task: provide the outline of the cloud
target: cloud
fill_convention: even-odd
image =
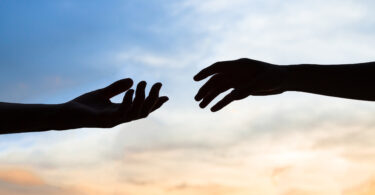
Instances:
[[[237,194],[245,194],[243,190],[243,189],[238,188],[229,186],[210,184],[202,185],[194,185],[183,183],[178,185],[177,185],[169,189],[168,188],[168,193],[172,194],[181,195],[197,194],[218,195],[232,194],[236,195]]]
[[[370,195],[375,194],[375,179],[373,178],[371,178],[366,181],[358,185],[345,190],[343,193],[343,195]]]
[[[365,148],[371,145],[371,134],[365,134],[372,129],[372,107],[365,102],[357,102],[312,96],[290,104],[289,95],[285,95],[285,99],[265,98],[253,98],[248,101],[238,102],[221,112],[214,115],[205,111],[198,112],[185,109],[183,113],[171,110],[160,111],[158,115],[147,120],[126,124],[110,130],[89,129],[66,132],[45,133],[28,148],[17,147],[16,143],[10,145],[11,151],[3,154],[1,160],[3,164],[17,164],[21,166],[26,163],[56,186],[74,185],[87,186],[92,191],[104,191],[103,194],[112,192],[95,186],[128,185],[135,189],[134,194],[141,194],[142,188],[162,190],[166,188],[184,183],[188,185],[206,185],[208,181],[220,185],[234,184],[244,190],[258,190],[262,195],[266,193],[265,189],[283,192],[310,183],[307,190],[327,192],[337,189],[343,189],[354,181],[350,178],[363,180],[375,171],[368,159],[363,158],[368,165],[359,164],[355,158],[348,158],[343,154],[358,155]],[[67,184],[62,184],[58,181],[60,177],[69,179]],[[187,192],[205,190],[198,187],[195,189],[186,189]],[[289,167],[284,171],[276,171],[282,167]],[[355,137],[352,133],[368,135]],[[342,178],[345,173],[354,177]],[[367,154],[372,154],[373,150],[369,148]],[[99,182],[93,178],[104,178]],[[169,174],[164,173],[173,173],[173,177]],[[185,121],[196,121],[191,123]]]
[[[322,193],[311,191],[304,190],[300,189],[291,189],[286,192],[281,195],[311,195],[318,194],[322,194]]]
[[[147,66],[154,68],[178,68],[184,65],[183,62],[187,60],[185,59],[181,64],[181,61],[176,61],[178,57],[163,56],[163,54],[158,54],[156,53],[139,50],[133,49],[135,50],[129,51],[121,52],[110,57],[113,57],[116,64],[139,64]]]
[[[34,171],[28,170],[24,168],[11,167],[2,167],[0,171],[0,194],[13,195],[26,195],[49,194],[54,195],[73,194],[83,194],[78,192],[78,191],[74,189],[70,189],[67,187],[59,187],[48,184],[36,173]]]
[[[9,169],[5,170],[0,170],[0,180],[4,182],[17,184],[22,185],[43,185],[44,183],[42,179],[35,175],[36,174],[32,172],[27,170],[21,169]]]
[[[308,62],[327,63],[352,62],[366,60],[370,60],[375,56],[369,51],[373,50],[373,41],[366,32],[352,26],[358,24],[370,24],[374,22],[367,19],[373,16],[365,1],[335,1],[325,2],[294,1],[286,3],[281,1],[222,1],[209,1],[201,2],[192,0],[181,3],[184,8],[182,20],[192,29],[200,32],[205,36],[199,38],[209,43],[210,57],[217,60],[224,59],[231,59],[241,57],[247,57],[266,60],[277,63],[304,63]],[[199,16],[199,20],[194,19]]]

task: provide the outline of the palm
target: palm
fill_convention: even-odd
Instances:
[[[82,125],[90,127],[112,127],[119,124],[147,117],[149,113],[150,113],[161,107],[168,99],[166,96],[159,97],[159,92],[161,87],[161,83],[154,84],[150,91],[149,97],[145,97],[145,92],[146,82],[142,81],[137,86],[135,97],[133,100],[134,90],[130,89],[132,82],[130,79],[124,79],[114,83],[108,87],[84,94],[67,103],[68,107],[73,111],[71,117],[75,118],[76,117],[80,119],[78,123],[83,123]],[[114,103],[110,101],[111,98],[126,91],[122,103]]]
[[[104,114],[113,112],[119,108],[119,104],[112,103],[110,100],[102,97],[100,97],[100,95],[95,92],[91,92],[83,95],[71,101],[78,107],[76,108],[78,108],[85,112],[94,114],[95,115],[102,115]]]

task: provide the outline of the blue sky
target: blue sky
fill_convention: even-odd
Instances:
[[[44,95],[58,93],[63,90],[66,98],[75,93],[68,88],[82,88],[94,86],[101,82],[105,83],[130,75],[139,79],[135,73],[123,74],[118,74],[118,68],[126,70],[127,63],[115,68],[103,58],[109,52],[136,47],[159,51],[163,53],[176,49],[177,42],[188,42],[189,36],[185,29],[173,30],[167,28],[174,24],[168,12],[163,6],[167,2],[155,1],[113,1],[109,3],[102,1],[65,1],[1,1],[1,15],[0,32],[2,36],[0,48],[1,54],[1,70],[3,74],[1,78],[1,99],[11,101],[36,101]],[[56,100],[47,100],[54,103]]]
[[[375,105],[371,102],[349,100],[292,92],[270,97],[253,97],[234,103],[214,115],[207,110],[201,110],[192,98],[201,84],[193,82],[192,77],[200,69],[220,60],[228,60],[247,57],[283,65],[288,64],[311,63],[331,64],[373,61],[375,57],[375,25],[374,2],[365,0],[319,0],[315,1],[303,0],[205,0],[159,1],[113,0],[103,1],[43,0],[1,0],[0,5],[0,101],[31,103],[62,103],[84,93],[107,85],[120,78],[131,77],[136,81],[147,80],[150,84],[161,80],[164,84],[162,92],[170,97],[170,101],[147,119],[121,125],[112,129],[81,129],[72,131],[35,133],[0,136],[0,194],[18,193],[27,191],[31,194],[86,194],[149,194],[252,194],[344,194],[348,195],[363,186],[371,186],[374,191],[373,179],[375,175],[374,159],[368,157],[375,155],[373,120]],[[10,176],[19,174],[26,180],[20,180]]]

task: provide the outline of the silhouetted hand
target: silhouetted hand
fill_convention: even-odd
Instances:
[[[201,108],[205,108],[212,100],[222,93],[232,88],[234,89],[215,105],[211,109],[211,111],[216,112],[232,102],[238,100],[248,97],[250,95],[269,95],[278,94],[284,92],[282,88],[286,73],[282,66],[275,65],[250,59],[237,59],[239,60],[218,62],[200,71],[194,78],[195,81],[200,81],[210,76],[212,76],[200,89],[195,97],[196,101],[201,101],[200,106]]]
[[[84,94],[68,102],[61,104],[28,104],[6,103],[0,102],[0,134],[43,131],[52,130],[64,130],[85,127],[101,127],[106,128],[113,127],[120,124],[147,117],[152,112],[161,107],[169,98],[165,96],[159,97],[159,92],[162,85],[160,82],[153,85],[147,98],[145,92],[146,82],[143,81],[138,84],[135,92],[130,88],[134,82],[130,79],[123,79],[112,84],[107,87]],[[109,100],[122,92],[126,92],[121,103],[114,103]],[[133,98],[134,92],[136,97]]]
[[[145,97],[145,92],[146,82],[143,81],[138,84],[135,93],[135,97],[133,101],[134,90],[130,89],[133,83],[131,79],[122,79],[102,89],[87,93],[74,99],[64,104],[64,111],[72,113],[68,117],[67,121],[73,121],[77,123],[77,126],[88,127],[113,127],[119,124],[124,123],[143,118],[146,118],[150,113],[159,108],[169,99],[165,96],[159,98],[159,92],[163,84],[159,83],[154,84],[151,89],[148,97]],[[124,96],[122,103],[114,103],[109,100],[111,98],[125,91],[127,91]]]

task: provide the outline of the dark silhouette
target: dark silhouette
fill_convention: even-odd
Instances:
[[[161,107],[169,98],[165,96],[159,97],[159,92],[163,84],[159,83],[154,84],[151,89],[148,97],[145,97],[145,92],[146,82],[142,81],[137,86],[134,99],[133,98],[134,90],[130,89],[133,84],[132,80],[128,78],[117,81],[107,87],[84,94],[66,103],[53,105],[33,104],[0,103],[0,134],[43,131],[50,130],[62,130],[79,128],[84,127],[94,127],[109,128],[124,123],[147,117],[152,112]],[[110,98],[126,91],[123,100],[121,104],[111,102]]]
[[[267,63],[250,59],[237,59],[239,60],[218,62],[200,71],[194,78],[196,82],[212,76],[200,89],[194,99],[201,102],[199,107],[204,108],[215,98],[220,94],[232,88],[234,88],[231,92],[211,108],[211,111],[215,112],[221,109],[233,101],[242,99],[252,95],[256,96],[280,94],[286,91],[297,91],[337,97],[364,100],[375,101],[375,62],[356,64],[324,65],[315,65],[311,64],[299,65],[290,65],[284,66]]]

